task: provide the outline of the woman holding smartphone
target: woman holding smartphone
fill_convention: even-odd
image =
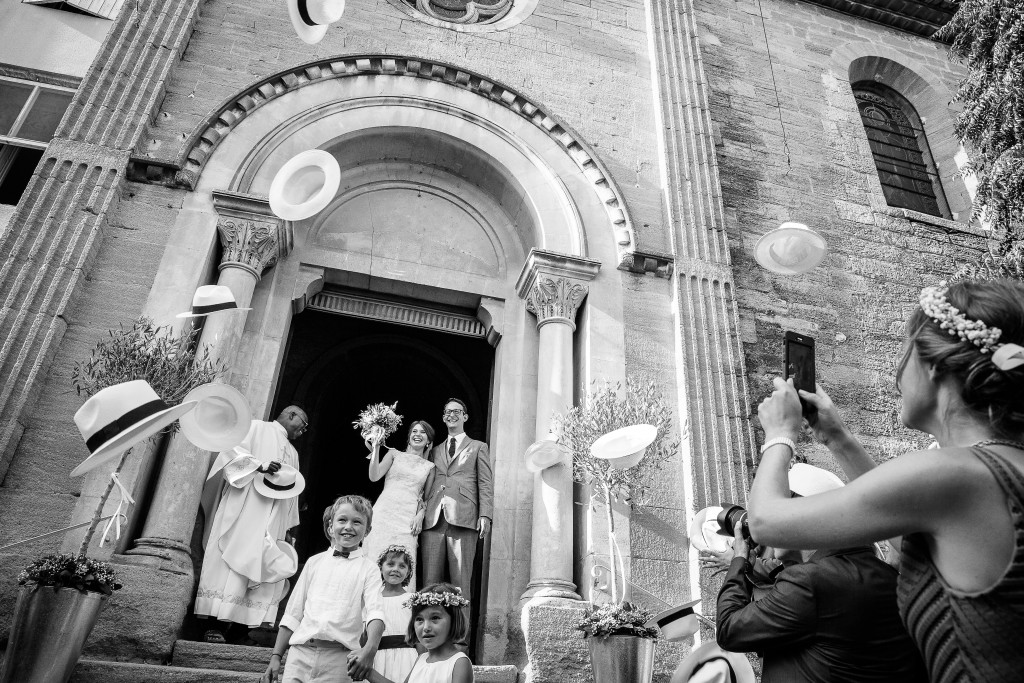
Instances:
[[[841,547],[903,536],[898,600],[902,619],[923,654],[932,681],[1016,681],[1024,670],[1024,348],[1024,285],[1008,279],[925,288],[907,324],[907,335],[896,381],[903,400],[902,424],[934,436],[940,448],[910,453],[877,466],[843,425],[826,393],[797,392],[787,380],[775,379],[775,392],[760,405],[758,413],[766,439],[749,500],[749,526],[756,542],[784,548]],[[818,410],[814,432],[841,462],[851,482],[841,489],[805,498],[790,498],[786,474],[802,426],[800,397]]]

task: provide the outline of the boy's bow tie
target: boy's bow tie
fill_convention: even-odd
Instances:
[[[339,550],[335,549],[333,553],[333,557],[339,557],[348,558],[351,551],[347,550]]]

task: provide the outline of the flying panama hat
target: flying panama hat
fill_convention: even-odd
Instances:
[[[763,267],[773,272],[788,275],[802,274],[818,266],[825,257],[828,250],[826,241],[821,235],[802,223],[786,222],[779,227],[768,232],[759,239],[754,248],[755,259]]]
[[[539,472],[545,469],[565,462],[567,453],[564,446],[551,439],[542,439],[529,446],[524,455],[526,469],[532,472]]]
[[[304,490],[305,480],[302,474],[294,467],[283,463],[279,470],[272,474],[268,473],[259,474],[253,481],[254,487],[264,497],[275,499],[286,499],[298,496]]]
[[[79,476],[95,468],[120,454],[169,425],[196,406],[196,401],[186,401],[171,407],[161,399],[145,380],[133,380],[105,388],[90,397],[74,415],[74,420],[91,455],[71,471],[71,476]]]
[[[286,0],[291,21],[295,31],[300,39],[309,44],[316,44],[325,36],[329,25],[340,20],[345,8],[345,0]]]
[[[702,601],[699,598],[678,606],[667,609],[656,615],[644,625],[649,626],[657,626],[666,640],[672,642],[681,641],[695,634],[699,627],[698,619],[693,608]]]
[[[681,662],[670,679],[670,683],[755,683],[755,675],[751,666],[745,655],[723,650],[714,640],[698,646]]]
[[[176,318],[189,318],[206,316],[212,313],[225,310],[251,310],[251,308],[239,308],[229,287],[222,285],[204,285],[197,288],[193,297],[192,310],[177,314]]]
[[[824,469],[803,463],[796,463],[790,469],[788,475],[790,490],[798,495],[805,497],[843,487],[844,483],[838,476]]]
[[[695,548],[703,551],[712,550],[718,552],[723,552],[731,547],[734,541],[733,537],[728,537],[717,534],[720,528],[717,519],[718,514],[724,509],[720,506],[711,506],[698,511],[691,523],[689,529],[689,542]]]
[[[658,428],[653,425],[641,424],[624,427],[608,433],[595,440],[591,447],[591,454],[596,458],[608,460],[611,467],[618,469],[627,469],[638,464],[643,457],[646,449],[655,440]]]
[[[277,172],[271,184],[269,192],[269,204],[274,214],[285,220],[297,221],[313,216],[325,208],[334,197],[340,185],[340,168],[334,156],[323,150],[315,149],[302,152],[287,161]]]
[[[239,444],[247,434],[252,422],[252,412],[246,399],[235,387],[220,383],[206,383],[195,388],[186,395],[184,401],[197,401],[195,409],[182,416],[179,421],[182,433],[194,445],[204,450],[215,452],[228,450]]]

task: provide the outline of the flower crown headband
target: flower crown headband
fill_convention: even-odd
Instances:
[[[456,592],[444,591],[446,592],[419,592],[413,594],[403,603],[405,607],[412,608],[418,606],[461,607],[469,605],[469,600],[461,596],[461,589],[456,588]]]
[[[973,344],[984,354],[992,353],[991,360],[1000,370],[1006,371],[1024,365],[1024,347],[1011,343],[998,343],[1003,331],[997,327],[990,327],[980,320],[969,319],[958,309],[951,304],[946,297],[948,289],[943,282],[938,286],[930,286],[922,289],[919,302],[923,312],[951,335],[957,336],[963,341]]]
[[[392,544],[383,550],[379,555],[377,559],[377,565],[381,567],[389,554],[396,553],[403,554],[406,558],[410,566],[410,570],[411,572],[414,565],[414,561],[410,552],[406,546],[398,544]]]

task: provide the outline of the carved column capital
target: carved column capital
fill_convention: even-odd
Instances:
[[[562,322],[575,329],[575,317],[581,304],[589,291],[588,286],[564,277],[550,277],[546,275],[538,275],[526,295],[527,310],[536,315],[538,327],[550,322]]]
[[[213,196],[218,218],[217,227],[223,251],[219,269],[240,268],[253,274],[258,281],[265,270],[272,267],[290,252],[293,242],[291,224],[273,215],[265,198],[229,192],[215,191]]]
[[[589,291],[587,283],[597,275],[601,264],[595,260],[541,250],[532,249],[517,283],[518,295],[526,301],[527,309],[537,317],[538,327],[551,322],[562,322],[575,330],[575,318],[579,308]]]

